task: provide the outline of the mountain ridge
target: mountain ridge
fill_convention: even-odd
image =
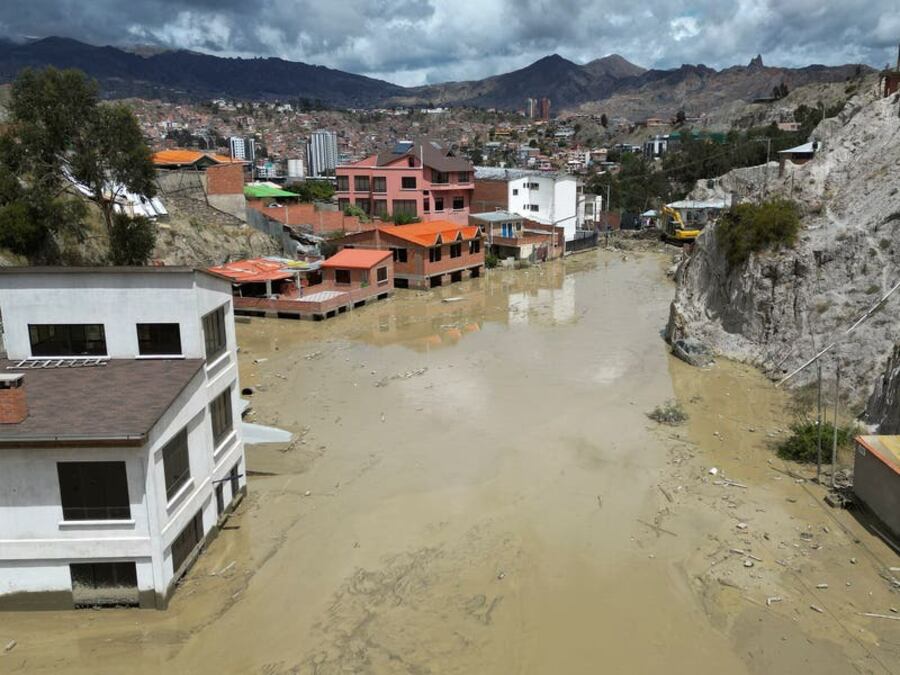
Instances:
[[[783,82],[792,87],[815,82],[832,82],[849,78],[854,72],[873,70],[861,64],[783,68],[765,66],[760,55],[745,66],[733,66],[718,71],[701,64],[686,64],[674,69],[645,69],[614,53],[580,65],[557,54],[550,54],[522,68],[481,79],[410,87],[404,87],[382,80],[320,66],[273,57],[242,58],[217,56],[185,50],[156,50],[145,45],[131,49],[90,45],[71,38],[49,37],[20,45],[0,38],[0,83],[12,81],[23,67],[79,68],[98,81],[104,95],[111,98],[133,97],[191,99],[222,97],[253,99],[301,98],[337,107],[373,107],[428,104],[523,109],[526,97],[550,97],[554,112],[595,106],[612,99],[642,97],[645,105],[635,112],[649,114],[683,105],[686,97],[699,95],[704,102],[739,98],[746,100],[769,94],[773,87]]]

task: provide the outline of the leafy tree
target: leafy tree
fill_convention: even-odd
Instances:
[[[602,115],[601,113],[600,123],[603,128],[604,126],[604,129],[608,128],[608,120],[607,116],[604,112]]]
[[[131,217],[123,213],[114,213],[112,217],[112,223],[109,234],[110,246],[110,260],[113,265],[145,265],[150,259],[155,246],[157,230],[155,224],[144,216]]]
[[[334,194],[334,187],[330,181],[314,180],[308,180],[289,184],[286,189],[299,195],[301,202],[325,201],[329,201]]]
[[[678,110],[674,119],[674,126],[681,126],[685,124],[686,120],[686,114],[684,110]]]
[[[150,197],[155,194],[155,173],[150,154],[133,114],[122,104],[107,105],[99,102],[95,83],[86,79],[80,71],[48,68],[43,70],[24,69],[12,86],[8,125],[0,140],[0,219],[9,224],[0,235],[0,241],[22,253],[50,262],[52,245],[57,234],[69,230],[79,233],[83,231],[84,205],[70,196],[71,179],[87,186],[88,198],[100,208],[112,242],[114,203],[126,190]],[[140,232],[140,228],[120,228],[117,233],[120,241],[131,232]],[[134,243],[139,249],[141,240]]]

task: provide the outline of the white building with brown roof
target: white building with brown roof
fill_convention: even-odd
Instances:
[[[239,388],[230,282],[221,277],[187,268],[33,268],[0,268],[0,311],[6,355],[0,366],[0,608],[55,608],[112,604],[164,608],[178,581],[245,492],[245,457],[239,417]]]

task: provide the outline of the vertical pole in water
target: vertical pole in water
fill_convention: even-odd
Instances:
[[[821,362],[817,360],[817,450],[817,463],[816,482],[820,483],[821,466],[822,458],[822,390],[821,367]]]
[[[835,398],[834,405],[833,436],[832,459],[832,489],[836,486],[837,454],[838,424],[839,385],[840,381],[840,364],[838,361],[836,368],[836,375],[834,396]]]

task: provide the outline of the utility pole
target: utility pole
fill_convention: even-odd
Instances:
[[[817,459],[816,482],[821,485],[820,475],[821,477],[822,449],[822,385],[821,362],[817,360],[817,451]]]
[[[840,372],[840,361],[838,361],[836,367],[836,374],[834,394],[835,399],[834,404],[833,435],[832,458],[832,467],[831,471],[832,479],[832,488],[836,488],[837,454],[838,430],[838,416],[839,394]]]
[[[767,191],[768,177],[770,157],[771,141],[771,137],[766,137],[766,161],[764,177],[764,187],[763,194],[764,198],[767,197]]]

